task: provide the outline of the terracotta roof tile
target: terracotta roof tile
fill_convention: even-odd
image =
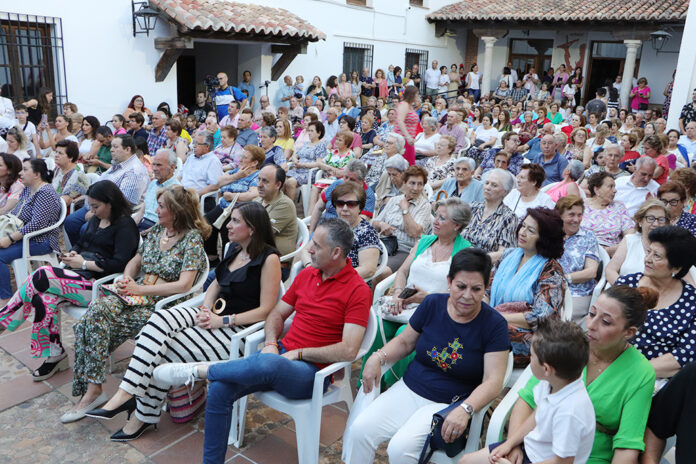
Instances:
[[[566,21],[570,22],[591,21],[603,22],[632,21],[685,21],[689,0],[652,0],[648,3],[644,0],[540,0],[525,3],[522,9],[519,2],[504,2],[497,0],[464,0],[444,7],[426,16],[429,21],[447,20],[462,21],[470,20],[489,21],[493,20],[516,21]]]
[[[325,34],[300,17],[284,9],[268,7],[254,4],[239,3],[225,0],[150,0],[150,4],[161,11],[170,18],[184,28],[191,30],[266,35],[305,39],[312,41],[327,39]]]

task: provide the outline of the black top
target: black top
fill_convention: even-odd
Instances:
[[[122,273],[129,260],[136,254],[139,243],[139,233],[138,228],[131,216],[123,216],[105,228],[99,228],[100,219],[94,215],[88,222],[87,228],[73,248],[75,252],[79,253],[88,261],[94,260],[97,265],[105,271],[101,273],[91,272],[90,278],[99,278],[114,273]]]
[[[141,127],[139,130],[134,133],[132,129],[128,130],[127,134],[131,135],[135,140],[136,137],[140,137],[143,138],[147,140],[148,136],[149,135],[147,131]]]
[[[277,250],[268,246],[255,258],[250,261],[244,266],[233,271],[229,271],[229,266],[241,250],[238,245],[232,244],[227,254],[217,267],[215,271],[216,278],[220,288],[220,297],[226,301],[226,306],[221,315],[238,314],[259,307],[261,290],[261,271],[267,257],[271,254],[278,254]]]

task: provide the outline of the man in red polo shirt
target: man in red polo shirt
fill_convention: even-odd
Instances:
[[[371,290],[355,270],[347,256],[353,243],[353,233],[347,222],[336,217],[321,220],[314,233],[309,248],[312,266],[300,272],[289,289],[267,318],[265,328],[266,339],[264,349],[251,357],[217,364],[165,364],[155,368],[154,377],[159,381],[173,385],[179,385],[206,378],[210,381],[206,406],[204,452],[203,463],[224,463],[233,405],[237,399],[257,391],[273,390],[290,399],[311,398],[315,373],[323,367],[334,362],[355,360],[368,322],[371,300]],[[288,332],[281,338],[284,322],[294,312],[295,314]]]

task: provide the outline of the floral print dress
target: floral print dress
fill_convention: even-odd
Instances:
[[[136,336],[155,309],[155,305],[141,306],[126,306],[119,297],[112,295],[108,296],[104,295],[91,303],[86,314],[73,327],[75,335],[75,352],[74,375],[72,391],[74,397],[82,395],[86,392],[88,383],[101,384],[105,382],[106,370],[106,360],[109,354],[127,340]],[[160,250],[160,240],[165,230],[159,223],[150,231],[138,250],[141,257],[141,266],[142,276],[136,280],[141,285],[145,274],[154,274],[168,282],[177,281],[183,271],[205,271],[207,258],[203,246],[203,238],[197,229],[189,230],[171,249],[164,251]],[[154,296],[156,302],[164,297]]]
[[[300,163],[307,163],[314,162],[318,159],[322,158],[326,156],[327,148],[326,142],[321,141],[313,145],[308,143],[297,149],[297,143],[296,146],[296,154]],[[308,183],[309,169],[301,168],[293,168],[288,171],[287,175],[296,179],[297,182],[300,186]]]
[[[446,162],[439,166],[436,165],[438,158],[436,155],[427,159],[424,166],[428,171],[428,182],[443,180],[454,176],[454,164],[455,160],[454,157],[450,157]]]

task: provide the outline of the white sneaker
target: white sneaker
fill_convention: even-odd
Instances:
[[[153,378],[159,382],[175,386],[185,385],[191,387],[195,381],[202,380],[197,374],[197,367],[203,363],[168,363],[156,367],[153,373]]]

